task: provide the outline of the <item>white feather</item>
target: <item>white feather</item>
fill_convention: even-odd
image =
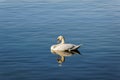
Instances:
[[[68,51],[77,50],[80,46],[81,45],[70,44],[66,44],[64,40],[64,37],[62,36],[60,36],[57,38],[61,40],[61,43],[59,44],[53,45],[51,46],[51,50],[66,51]]]

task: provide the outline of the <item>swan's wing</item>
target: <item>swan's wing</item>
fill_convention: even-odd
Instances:
[[[81,46],[79,45],[73,45],[73,47],[69,50],[76,50]]]
[[[61,44],[57,45],[55,49],[57,50],[66,51],[71,50],[75,50],[79,48],[80,46],[79,45],[77,46],[73,44]]]

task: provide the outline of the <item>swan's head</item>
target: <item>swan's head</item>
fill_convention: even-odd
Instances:
[[[58,36],[57,41],[58,39],[58,42],[64,41],[65,38],[62,36]]]
[[[60,57],[60,55],[57,59],[57,61],[60,65],[61,64],[65,61],[65,57],[63,56]]]

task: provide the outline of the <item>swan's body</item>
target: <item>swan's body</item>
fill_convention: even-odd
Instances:
[[[63,36],[59,36],[57,39],[59,40],[57,41],[61,41],[61,43],[54,45],[51,46],[51,50],[66,51],[71,51],[76,50],[81,46],[79,45],[69,44],[65,43],[65,40]]]
[[[81,46],[77,45],[79,46],[72,44],[59,44],[51,46],[51,50],[66,51],[69,51],[76,50]]]

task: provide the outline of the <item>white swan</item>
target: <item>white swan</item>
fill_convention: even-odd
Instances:
[[[55,51],[53,50],[64,51],[71,51],[76,50],[81,46],[79,45],[69,44],[65,43],[65,38],[62,36],[60,36],[56,39],[59,41],[61,41],[61,43],[54,45],[51,46],[51,50],[52,50]]]

